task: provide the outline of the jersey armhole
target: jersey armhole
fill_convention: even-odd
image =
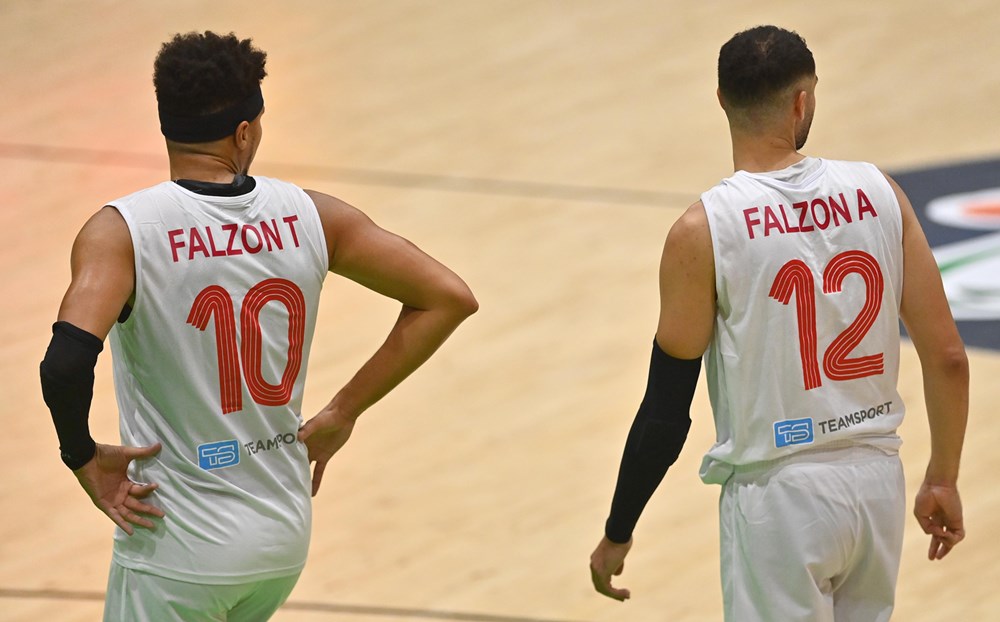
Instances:
[[[116,325],[122,326],[127,325],[141,304],[144,297],[144,288],[142,276],[142,262],[141,247],[136,224],[127,209],[119,203],[112,202],[105,205],[116,210],[125,222],[128,228],[133,248],[133,258],[135,281],[133,295],[127,309],[123,309]]]

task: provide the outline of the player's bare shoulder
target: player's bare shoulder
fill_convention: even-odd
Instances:
[[[688,207],[673,225],[670,230],[667,237],[664,252],[664,256],[683,263],[694,262],[709,270],[713,266],[711,233],[709,226],[709,220],[703,203],[699,200]]]
[[[331,269],[336,263],[340,247],[362,233],[367,229],[376,225],[360,210],[338,198],[319,191],[304,189],[305,193],[311,198],[316,207],[322,226],[327,245]]]

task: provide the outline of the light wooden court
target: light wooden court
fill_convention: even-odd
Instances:
[[[738,29],[772,21],[804,34],[818,59],[819,107],[807,152],[834,158],[871,160],[890,170],[997,155],[1000,117],[1000,9],[993,0],[825,3],[766,1],[655,2],[459,0],[421,2],[13,1],[0,2],[0,198],[5,233],[0,248],[3,403],[0,466],[0,620],[98,620],[110,555],[111,525],[90,503],[58,459],[55,436],[40,397],[37,371],[68,276],[68,249],[82,222],[104,202],[166,178],[151,82],[151,63],[160,43],[177,31],[212,29],[250,36],[269,53],[264,141],[254,170],[338,195],[451,265],[471,284],[483,307],[429,364],[362,419],[350,444],[333,462],[316,505],[310,562],[278,621],[708,621],[721,619],[716,520],[717,487],[702,486],[695,471],[714,434],[704,386],[697,394],[689,445],[643,516],[621,585],[633,588],[633,599],[622,606],[592,592],[586,563],[606,516],[623,440],[642,392],[657,306],[656,267],[665,233],[684,207],[731,169],[726,121],[714,98],[717,48]],[[944,562],[927,563],[925,536],[909,521],[895,621],[997,620],[1000,578],[1000,424],[992,418],[999,399],[1000,355],[972,350],[973,400],[963,480],[969,539]],[[307,391],[306,414],[314,412],[378,345],[398,306],[333,277],[324,294]],[[904,344],[901,392],[909,407],[903,454],[912,498],[928,453],[917,356]],[[108,355],[100,362],[91,424],[99,440],[118,438]]]

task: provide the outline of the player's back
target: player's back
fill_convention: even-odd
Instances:
[[[329,264],[326,246],[316,207],[300,188],[261,176],[247,180],[229,196],[203,195],[169,181],[111,203],[126,219],[133,241],[136,271],[135,301],[130,315],[111,332],[123,444],[139,446],[160,442],[164,448],[156,458],[133,465],[133,479],[159,483],[156,501],[168,515],[152,531],[138,530],[134,537],[116,536],[115,560],[127,567],[153,570],[161,576],[206,583],[235,583],[295,573],[305,561],[311,520],[308,464],[304,446],[296,441],[306,369],[321,286]]]
[[[902,284],[901,215],[895,195],[882,173],[870,164],[808,158],[784,170],[759,175],[740,171],[701,196],[711,228],[716,275],[717,313],[714,335],[706,357],[707,378],[717,429],[717,441],[706,457],[701,476],[708,482],[723,482],[733,467],[776,459],[808,448],[856,443],[870,444],[892,453],[900,444],[895,432],[905,411],[896,389],[899,349],[898,313]]]

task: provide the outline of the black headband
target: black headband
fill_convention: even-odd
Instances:
[[[223,110],[210,114],[192,117],[176,116],[166,112],[158,106],[161,133],[169,140],[182,143],[196,143],[213,141],[232,135],[241,122],[254,120],[261,113],[264,103],[259,84],[252,94],[243,100]]]

